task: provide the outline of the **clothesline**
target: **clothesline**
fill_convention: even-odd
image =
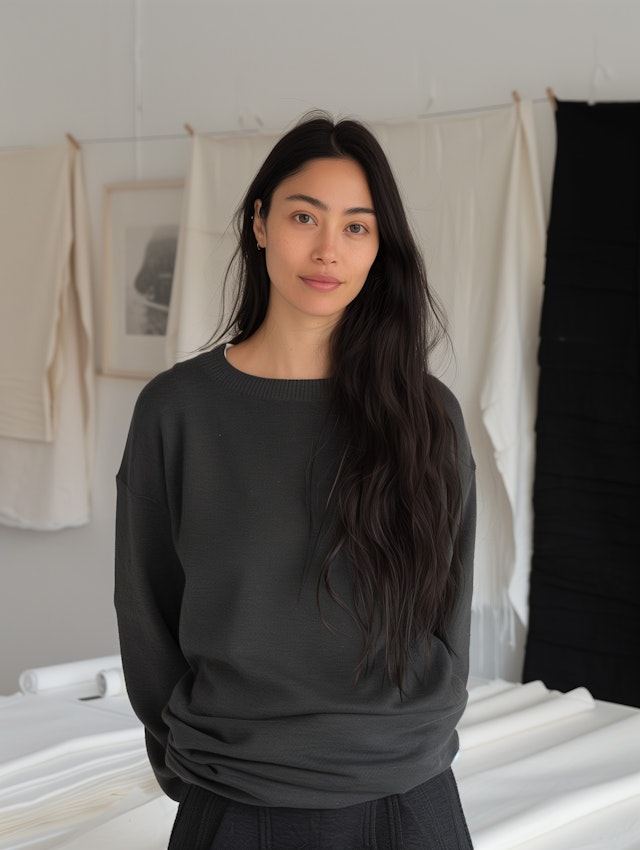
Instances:
[[[184,123],[184,132],[174,133],[162,133],[143,135],[84,138],[80,138],[70,132],[65,133],[68,140],[75,146],[148,142],[174,141],[189,138],[194,132],[192,125]],[[416,120],[421,120],[468,115],[509,108],[513,105],[512,101],[473,107],[467,107],[431,113],[427,112],[418,115]],[[264,126],[253,128],[242,128],[227,130],[203,131],[202,135],[213,137],[254,135],[265,131]],[[31,148],[32,144],[14,145],[0,146],[0,152],[12,151]],[[550,100],[552,95],[548,94],[544,97],[532,99],[532,103],[541,104]],[[519,99],[519,95],[515,91],[513,95],[514,100]],[[395,123],[392,121],[383,121],[375,123]]]

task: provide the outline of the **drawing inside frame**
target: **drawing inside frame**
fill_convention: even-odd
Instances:
[[[183,180],[139,181],[105,185],[104,206],[104,304],[102,360],[102,372],[108,375],[142,378],[149,378],[166,368],[165,340],[176,255],[184,185]]]

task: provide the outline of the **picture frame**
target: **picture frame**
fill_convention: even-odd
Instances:
[[[104,187],[104,288],[102,334],[102,373],[110,376],[148,379],[166,368],[165,342],[170,298],[173,279],[184,188],[184,180],[124,182],[109,184]]]

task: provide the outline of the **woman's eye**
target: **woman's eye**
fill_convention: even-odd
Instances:
[[[366,229],[363,224],[355,223],[349,225],[347,229],[350,233],[357,234],[361,234],[366,232]]]
[[[294,216],[295,220],[302,224],[307,224],[312,222],[312,219],[310,215],[306,213],[299,213]]]

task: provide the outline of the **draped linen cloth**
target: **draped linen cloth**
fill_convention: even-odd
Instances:
[[[94,446],[94,379],[89,238],[81,153],[68,144],[0,154],[0,411],[0,523],[38,530],[54,529],[88,522]]]
[[[180,361],[194,355],[214,334],[222,314],[222,286],[226,270],[237,242],[231,224],[233,215],[255,174],[278,138],[274,135],[238,136],[211,138],[197,134],[193,138],[190,164],[185,186],[166,337],[168,364]]]
[[[640,103],[591,104],[559,101],[556,115],[557,147],[547,245],[544,302],[540,329],[537,440],[534,497],[535,527],[531,579],[531,613],[524,668],[524,681],[540,678],[551,688],[567,690],[583,684],[599,699],[640,706],[640,546],[636,524],[640,515],[640,345],[639,328],[640,280]]]
[[[472,668],[483,675],[500,675],[506,638],[510,637],[515,613],[526,624],[532,522],[530,500],[533,472],[533,427],[537,373],[535,355],[544,259],[544,218],[531,102],[523,101],[513,107],[475,115],[370,126],[386,151],[400,185],[415,234],[425,256],[430,284],[445,307],[452,344],[431,367],[454,390],[461,403],[477,464],[478,504],[474,609],[491,644]],[[167,335],[169,363],[190,356],[210,338],[220,316],[220,284],[236,240],[227,228],[233,212],[277,137],[263,135],[238,138],[195,136],[181,224]]]

